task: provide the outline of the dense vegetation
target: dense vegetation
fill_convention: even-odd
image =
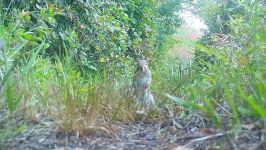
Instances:
[[[47,57],[55,59],[58,57],[63,60],[66,57],[71,57],[71,61],[74,61],[74,65],[78,67],[81,72],[85,74],[90,74],[94,71],[99,71],[102,69],[112,70],[121,68],[124,70],[128,66],[124,66],[129,60],[145,55],[147,56],[152,55],[153,51],[159,51],[160,47],[168,36],[174,32],[174,29],[180,22],[178,18],[173,20],[174,13],[179,7],[179,1],[173,1],[157,3],[157,1],[147,1],[143,0],[127,1],[94,1],[90,2],[78,1],[56,1],[52,2],[32,1],[3,1],[1,5],[4,7],[1,14],[3,30],[2,35],[5,41],[11,41],[6,44],[11,46],[17,39],[27,44],[23,49],[32,49],[39,45],[44,44],[41,51]],[[15,36],[11,39],[7,36],[12,34]]]
[[[56,0],[47,1],[35,0],[29,1],[11,0],[2,0],[0,6],[0,109],[8,110],[8,114],[0,122],[0,143],[16,133],[9,132],[13,130],[7,119],[21,117],[26,120],[40,120],[40,116],[44,116],[53,120],[62,132],[69,132],[74,131],[85,135],[95,128],[117,121],[124,122],[134,122],[140,120],[136,110],[136,106],[132,96],[132,89],[131,82],[135,67],[135,59],[140,58],[149,60],[153,76],[152,92],[156,100],[156,106],[147,116],[152,120],[161,120],[168,118],[182,117],[195,112],[203,116],[204,121],[211,122],[217,128],[236,131],[241,125],[259,122],[260,129],[265,129],[266,123],[266,2],[261,0],[228,1],[212,0],[203,0],[196,3],[196,11],[208,26],[208,30],[195,46],[192,66],[187,66],[189,74],[183,74],[179,67],[181,62],[169,56],[168,52],[174,44],[182,41],[171,38],[183,21],[177,16],[183,2],[179,0],[94,0],[89,1],[81,0],[76,1]],[[16,132],[20,132],[24,129],[18,128]]]
[[[180,5],[178,0],[157,1],[135,0],[126,1],[122,0],[93,1],[28,1],[13,0],[0,2],[1,10],[0,17],[1,57],[0,61],[1,107],[7,106],[8,110],[14,113],[24,112],[23,118],[34,119],[40,110],[55,120],[63,131],[86,131],[88,126],[96,125],[115,120],[135,120],[136,115],[134,105],[130,106],[131,100],[131,81],[135,66],[134,60],[138,58],[151,60],[164,54],[167,46],[169,37],[175,32],[175,28],[180,25],[181,21],[177,15]]]
[[[187,107],[197,110],[203,111],[219,127],[226,127],[224,123],[230,121],[230,127],[234,127],[239,128],[241,124],[250,123],[258,121],[265,122],[266,108],[265,102],[266,98],[265,92],[266,88],[266,70],[265,65],[266,61],[265,56],[266,30],[265,17],[266,15],[265,2],[259,1],[227,1],[205,0],[198,3],[199,12],[209,26],[209,30],[196,47],[194,66],[194,78],[190,81],[193,83],[183,86],[188,97],[193,103],[171,97],[176,101],[183,104]],[[227,117],[224,118],[225,113]]]

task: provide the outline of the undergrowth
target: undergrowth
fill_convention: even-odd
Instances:
[[[143,120],[136,112],[136,107],[132,97],[132,79],[135,66],[134,59],[144,55],[148,58],[154,55],[160,56],[168,50],[168,36],[172,34],[175,28],[180,25],[180,20],[176,13],[180,8],[180,0],[159,2],[143,0],[139,1],[113,1],[108,2],[96,1],[90,2],[86,1],[15,1],[1,1],[0,20],[0,55],[0,104],[3,109],[5,118],[1,122],[7,121],[11,118],[22,118],[22,120],[31,120],[39,123],[43,117],[49,117],[57,124],[60,131],[65,132],[79,132],[79,134],[85,134],[94,128],[102,127],[115,121],[132,122]],[[152,91],[156,99],[156,105],[164,105],[160,102],[162,98],[159,87],[166,80],[160,80],[162,74],[154,72],[155,83]],[[156,107],[149,114],[151,119],[162,118],[160,108]],[[152,68],[156,68],[161,65],[154,60],[150,63]]]
[[[87,135],[97,130],[103,130],[106,132],[111,132],[110,126],[116,122],[145,122],[162,121],[170,117],[174,118],[180,110],[176,109],[176,105],[164,96],[163,93],[172,88],[176,87],[176,83],[181,84],[178,69],[177,61],[169,60],[167,55],[162,55],[158,54],[159,61],[153,60],[150,64],[153,76],[152,92],[155,98],[156,106],[146,114],[139,114],[133,96],[132,82],[135,63],[132,61],[127,65],[128,70],[128,74],[109,74],[107,70],[103,70],[103,74],[94,74],[91,76],[83,76],[73,63],[71,56],[66,57],[63,61],[58,58],[54,60],[45,57],[41,54],[42,50],[46,48],[44,42],[36,47],[37,51],[26,55],[22,51],[25,45],[14,44],[12,48],[8,48],[10,44],[17,40],[15,36],[14,41],[7,42],[7,48],[3,50],[8,61],[2,61],[1,65],[2,69],[1,84],[1,106],[6,111],[6,116],[2,121],[6,124],[11,118],[22,119],[26,122],[28,121],[40,123],[43,119],[48,118],[52,120],[60,132],[64,133],[73,132],[79,135]],[[162,54],[164,54],[177,42],[174,40],[170,40],[162,46]],[[6,130],[1,131],[3,135],[12,136],[9,132],[8,128],[2,127]],[[2,35],[8,31],[2,30]],[[21,57],[25,57],[24,61],[20,60]],[[28,127],[21,128],[21,132]],[[20,126],[13,126],[18,129]],[[164,84],[170,82],[174,84]],[[162,64],[169,66],[163,67]],[[172,71],[175,67],[175,72]],[[167,60],[162,59],[163,57]]]
[[[244,124],[252,124],[259,123],[260,128],[265,129],[266,107],[266,94],[262,91],[266,91],[265,45],[266,39],[266,32],[265,23],[263,23],[263,17],[265,20],[265,9],[262,2],[256,1],[252,2],[237,2],[241,11],[236,15],[232,16],[228,14],[230,18],[229,21],[222,22],[230,29],[230,34],[216,33],[208,33],[210,36],[207,41],[199,43],[196,47],[196,58],[195,58],[193,74],[197,75],[192,79],[192,83],[181,89],[182,93],[186,93],[185,97],[174,96],[167,94],[170,99],[190,110],[196,111],[200,111],[216,125],[217,127],[225,129],[229,128],[238,129]],[[244,9],[249,12],[249,14],[245,13]]]

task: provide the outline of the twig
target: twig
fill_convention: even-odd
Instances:
[[[217,105],[229,115],[232,116],[232,113],[229,111],[215,100],[214,101],[216,105]]]
[[[234,131],[228,131],[224,133],[218,133],[216,134],[203,137],[191,140],[190,143],[202,141],[210,139],[216,137],[220,137],[231,133]]]
[[[154,129],[152,129],[150,130],[140,131],[136,132],[126,135],[127,139],[129,136],[137,135],[137,134],[149,132],[154,131]]]
[[[199,116],[204,128],[206,128],[203,118]]]
[[[188,122],[183,128],[185,128],[189,126],[193,120],[192,120],[195,116],[195,114],[193,114],[191,118],[190,118]]]

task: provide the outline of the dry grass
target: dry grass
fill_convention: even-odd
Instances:
[[[104,130],[108,132],[107,126],[116,121],[123,122],[132,122],[139,121],[140,119],[137,113],[137,108],[133,99],[131,86],[127,84],[117,85],[116,82],[112,82],[104,83],[96,85],[87,83],[80,83],[77,79],[76,81],[70,82],[63,86],[57,82],[49,83],[46,94],[49,95],[48,99],[46,100],[48,103],[47,107],[49,114],[56,122],[61,132],[75,132],[79,134],[88,134],[94,131],[99,129]]]

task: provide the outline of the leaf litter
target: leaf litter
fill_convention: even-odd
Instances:
[[[190,150],[235,149],[246,150],[247,148],[252,149],[263,149],[266,145],[264,138],[265,131],[258,128],[251,124],[241,126],[243,127],[236,131],[235,130],[223,131],[220,129],[216,129],[207,119],[203,119],[204,123],[198,118],[198,114],[194,114],[186,118],[181,118],[179,117],[166,119],[163,121],[155,120],[151,121],[147,119],[140,122],[130,122],[126,123],[120,122],[115,122],[104,127],[95,127],[90,129],[91,131],[84,135],[80,135],[74,132],[60,132],[53,120],[45,117],[41,118],[38,123],[18,118],[14,119],[17,120],[10,125],[18,127],[26,124],[26,128],[19,132],[14,136],[0,144],[0,149],[21,150],[27,149],[32,150],[47,150],[52,149],[59,150],[63,149],[74,150],[97,149],[123,149],[132,150],[139,149],[150,150],[154,149],[171,150]]]

